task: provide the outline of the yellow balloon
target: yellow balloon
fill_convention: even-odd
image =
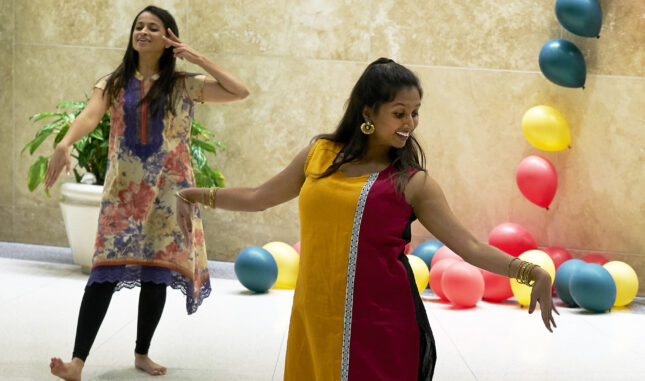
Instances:
[[[270,252],[275,260],[278,268],[278,273],[276,281],[272,288],[277,289],[294,289],[295,287],[298,274],[299,260],[299,256],[295,249],[289,244],[282,242],[271,242],[263,246],[263,248]]]
[[[555,267],[553,262],[549,255],[540,250],[529,250],[519,256],[520,259],[529,262],[539,265],[543,269],[551,276],[552,284],[555,277]],[[520,285],[516,279],[512,278],[510,281],[513,294],[521,305],[529,305],[530,301],[531,287],[521,284]]]
[[[638,276],[632,267],[625,263],[620,261],[611,261],[602,266],[611,274],[615,282],[616,288],[616,299],[614,306],[618,307],[627,305],[634,299],[637,294],[639,286]]]
[[[417,287],[420,293],[428,286],[429,278],[429,270],[426,263],[419,257],[412,255],[407,255],[408,260],[414,276]]]
[[[570,134],[567,123],[563,116],[555,109],[549,106],[540,105],[529,109],[524,115],[522,121],[522,130],[527,141],[534,146],[542,150],[549,151],[558,151],[567,148],[570,142]]]

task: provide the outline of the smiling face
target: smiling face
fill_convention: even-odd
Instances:
[[[167,44],[162,37],[167,35],[163,22],[155,15],[149,12],[142,12],[138,17],[135,23],[134,29],[132,33],[132,44],[134,49],[139,53],[152,52],[162,52],[167,46]]]
[[[414,129],[417,127],[419,119],[419,109],[421,105],[421,98],[417,87],[407,87],[400,90],[396,95],[393,100],[382,104],[375,114],[371,109],[366,107],[363,114],[366,120],[370,120],[374,124],[375,132],[369,136],[370,144],[381,146],[393,147],[399,149],[404,147]]]

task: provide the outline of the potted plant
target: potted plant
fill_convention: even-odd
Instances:
[[[72,146],[70,154],[76,161],[73,171],[77,183],[64,183],[61,188],[62,198],[60,204],[68,237],[75,263],[80,264],[84,272],[89,272],[98,222],[101,196],[106,173],[109,144],[110,118],[108,110],[93,131]],[[225,146],[214,138],[213,134],[194,119],[192,123],[190,153],[196,183],[198,187],[224,187],[224,178],[220,171],[210,166],[206,157],[207,153],[216,154],[216,148],[224,150]],[[64,102],[57,105],[58,112],[34,114],[28,118],[35,123],[45,119],[55,118],[55,120],[39,128],[34,138],[25,145],[21,152],[28,151],[31,155],[50,137],[54,138],[53,144],[54,148],[63,138],[76,118],[85,107],[87,100],[79,102]],[[39,155],[29,168],[28,175],[28,189],[33,192],[43,181],[50,157]],[[49,191],[45,189],[46,194],[50,196]]]

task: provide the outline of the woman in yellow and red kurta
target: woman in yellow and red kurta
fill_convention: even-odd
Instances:
[[[110,129],[108,163],[103,193],[92,267],[80,309],[72,361],[66,364],[59,358],[52,358],[50,365],[53,374],[65,379],[80,379],[81,371],[106,312],[114,291],[126,287],[141,286],[135,355],[135,366],[153,375],[165,374],[166,368],[153,362],[147,355],[151,340],[164,308],[167,286],[181,290],[186,296],[186,307],[189,314],[193,314],[210,292],[208,266],[199,210],[195,210],[194,222],[197,228],[186,241],[175,220],[175,194],[178,190],[195,185],[189,149],[194,104],[205,102],[227,102],[242,99],[249,93],[246,87],[233,75],[179,40],[176,22],[169,12],[151,5],[139,13],[132,24],[129,43],[121,65],[111,74],[99,80],[89,101],[53,154],[46,175],[46,188],[52,187],[63,167],[69,168],[69,146],[93,130],[108,108],[110,112]],[[184,59],[201,67],[212,77],[176,72],[176,58]]]
[[[354,87],[344,116],[334,133],[319,136],[312,145],[301,151],[287,168],[258,188],[225,188],[214,192],[214,207],[231,210],[250,211],[262,210],[299,196],[301,235],[300,267],[292,307],[285,368],[285,381],[320,380],[391,380],[401,381],[428,380],[432,378],[436,359],[434,339],[403,248],[410,239],[410,224],[416,217],[436,237],[473,264],[499,274],[516,274],[520,264],[512,262],[513,257],[475,239],[457,220],[451,212],[439,187],[425,171],[423,153],[412,134],[417,125],[422,92],[418,79],[411,71],[389,59],[380,59],[369,65]],[[534,282],[531,312],[537,299],[541,304],[544,323],[550,331],[552,322],[551,281],[545,270],[535,267],[529,276]],[[190,237],[193,203],[211,199],[209,189],[191,188],[179,192],[177,209],[179,226]]]

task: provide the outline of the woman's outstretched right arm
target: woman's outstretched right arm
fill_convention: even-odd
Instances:
[[[298,196],[305,179],[304,167],[311,147],[310,145],[299,152],[290,164],[279,173],[258,187],[244,187],[222,188],[217,189],[215,207],[221,209],[236,211],[247,211],[252,212],[264,210],[290,200]],[[187,238],[192,230],[192,216],[193,210],[192,203],[196,202],[209,204],[209,188],[185,188],[178,193],[176,214],[179,226]]]
[[[45,188],[50,189],[58,178],[63,168],[65,168],[68,175],[71,169],[70,146],[95,129],[101,119],[109,106],[108,97],[103,95],[103,89],[95,88],[86,106],[74,121],[63,139],[58,143],[52,156],[49,161],[48,167],[45,176]]]

